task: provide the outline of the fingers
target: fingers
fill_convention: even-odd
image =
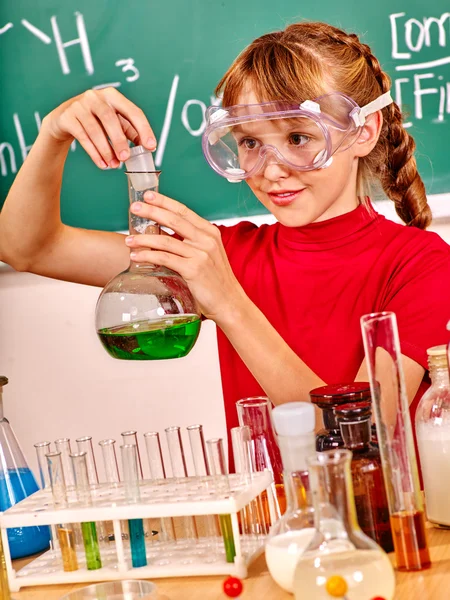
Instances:
[[[99,122],[91,112],[85,108],[82,104],[78,104],[74,108],[75,115],[80,126],[84,131],[86,135],[84,142],[95,148],[97,154],[101,156],[102,160],[108,165],[113,168],[117,167],[119,163],[114,151],[106,136],[104,131]],[[80,137],[80,133],[78,133],[77,138],[84,147],[83,141]],[[89,153],[92,159],[90,151]]]
[[[132,236],[128,236],[125,241],[126,245],[132,249],[134,254],[142,259],[147,251],[146,248],[150,248],[153,250],[158,250],[185,258],[192,258],[196,252],[193,248],[182,241],[170,236],[160,235],[147,235]],[[136,260],[134,256],[132,260]]]

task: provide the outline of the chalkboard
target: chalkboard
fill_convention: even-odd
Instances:
[[[262,0],[128,0],[0,0],[0,203],[4,200],[14,177],[36,136],[41,118],[60,102],[91,87],[112,84],[146,112],[159,139],[157,162],[162,171],[160,191],[185,203],[206,218],[213,219],[264,212],[245,184],[228,184],[208,167],[200,151],[204,108],[216,100],[213,95],[215,85],[236,55],[257,36],[299,20],[322,20],[358,32],[371,47],[393,79],[393,93],[408,114],[411,131],[417,139],[419,166],[429,193],[450,192],[450,166],[448,156],[450,135],[450,12],[450,6],[443,0],[426,3],[421,0],[336,1]],[[123,170],[102,172],[95,167],[79,145],[70,153],[63,183],[62,216],[66,223],[77,226],[110,230],[127,229],[127,191]]]

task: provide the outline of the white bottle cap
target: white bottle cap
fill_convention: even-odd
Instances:
[[[305,402],[290,402],[275,407],[272,411],[272,418],[275,430],[277,435],[289,437],[304,435],[314,432],[315,426],[315,410],[312,404]]]
[[[130,147],[130,158],[125,163],[126,168],[129,173],[133,187],[136,191],[154,190],[157,191],[158,183],[158,175],[155,166],[152,153],[141,145],[139,146]]]

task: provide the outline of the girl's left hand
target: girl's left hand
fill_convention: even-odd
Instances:
[[[138,202],[131,205],[132,213],[155,221],[161,225],[169,228],[182,237],[183,241],[169,235],[144,235],[126,237],[126,244],[132,249],[131,258],[134,262],[155,264],[167,267],[177,272],[184,278],[206,317],[215,321],[219,326],[233,316],[240,303],[246,296],[231,268],[223,245],[219,229],[179,202],[155,192],[147,192],[144,196],[145,203]]]

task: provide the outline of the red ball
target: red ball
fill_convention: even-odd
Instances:
[[[230,576],[224,581],[223,586],[224,593],[229,597],[234,598],[238,597],[242,593],[243,587],[241,580],[235,577]]]
[[[387,600],[384,597],[378,596],[376,597],[374,597],[370,600]]]

